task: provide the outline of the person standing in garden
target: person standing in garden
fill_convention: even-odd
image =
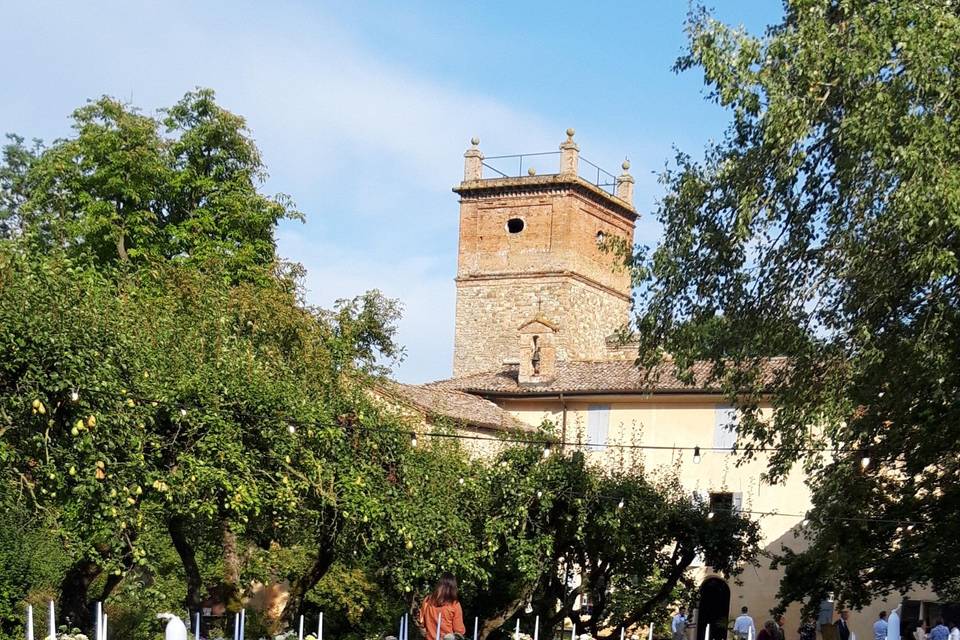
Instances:
[[[756,636],[756,640],[778,640],[780,636],[777,623],[773,620],[767,620],[760,631]]]
[[[741,609],[741,615],[737,617],[734,623],[733,630],[734,636],[739,640],[750,640],[756,638],[754,622],[748,611],[748,607],[744,606]]]
[[[929,640],[948,640],[950,634],[950,630],[944,623],[942,619],[937,619],[935,625],[929,634]]]
[[[874,635],[874,640],[886,640],[888,633],[887,611],[880,611],[878,619],[873,625]]]
[[[850,631],[848,621],[849,614],[847,610],[842,610],[838,619],[835,623],[835,626],[839,640],[849,640],[850,636]]]
[[[799,640],[816,640],[817,627],[816,626],[816,618],[811,617],[798,628]]]
[[[456,579],[451,573],[444,573],[441,577],[432,593],[425,598],[422,604],[420,612],[420,621],[424,628],[426,640],[448,640],[456,634],[464,635],[466,631],[463,620],[462,610],[458,596],[458,588]],[[439,619],[439,638],[437,637],[438,621]]]
[[[672,617],[671,628],[672,640],[683,640],[687,624],[686,611],[685,607],[681,606],[676,614]]]

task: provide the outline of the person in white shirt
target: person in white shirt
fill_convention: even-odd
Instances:
[[[887,612],[882,610],[879,614],[878,620],[873,624],[874,640],[887,640],[888,630]]]
[[[733,628],[733,632],[735,637],[742,640],[752,639],[756,638],[756,631],[753,619],[748,613],[748,607],[744,606],[741,609],[741,615],[736,618]]]
[[[956,621],[951,625],[951,632],[950,630],[949,640],[960,640],[960,625],[959,627]]]
[[[678,612],[673,617],[671,624],[672,640],[683,640],[685,637],[685,633],[687,622],[685,607],[681,606]]]
[[[888,628],[886,640],[901,640],[901,609],[902,605],[898,605],[891,613],[888,619]]]

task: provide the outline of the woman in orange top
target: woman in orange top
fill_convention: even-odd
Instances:
[[[462,610],[458,597],[457,579],[450,573],[443,573],[433,592],[424,599],[420,612],[420,621],[425,630],[426,640],[445,640],[453,634],[465,635],[466,631],[464,626]],[[437,632],[438,618],[440,633],[437,639]]]

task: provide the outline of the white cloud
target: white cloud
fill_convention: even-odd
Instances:
[[[12,78],[3,84],[20,99],[0,102],[0,120],[15,131],[46,137],[65,133],[66,115],[87,98],[106,93],[129,99],[146,110],[168,105],[194,86],[211,86],[226,107],[246,117],[272,175],[267,189],[290,193],[308,217],[307,225],[284,225],[279,242],[281,254],[308,267],[309,301],[321,305],[375,288],[402,300],[406,309],[399,336],[410,354],[397,373],[404,380],[424,380],[450,375],[457,240],[457,199],[449,190],[462,176],[462,155],[471,135],[481,135],[483,149],[492,154],[555,150],[568,123],[553,123],[484,94],[460,77],[442,80],[399,65],[354,40],[350,32],[313,5],[277,5],[231,4],[229,11],[212,3],[156,3],[48,4],[37,2],[12,6],[10,24],[20,25],[8,44],[29,66],[14,65]]]

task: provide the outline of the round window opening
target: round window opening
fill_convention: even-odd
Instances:
[[[506,227],[509,233],[514,234],[520,233],[524,230],[525,224],[523,220],[519,218],[512,218],[507,221]]]

